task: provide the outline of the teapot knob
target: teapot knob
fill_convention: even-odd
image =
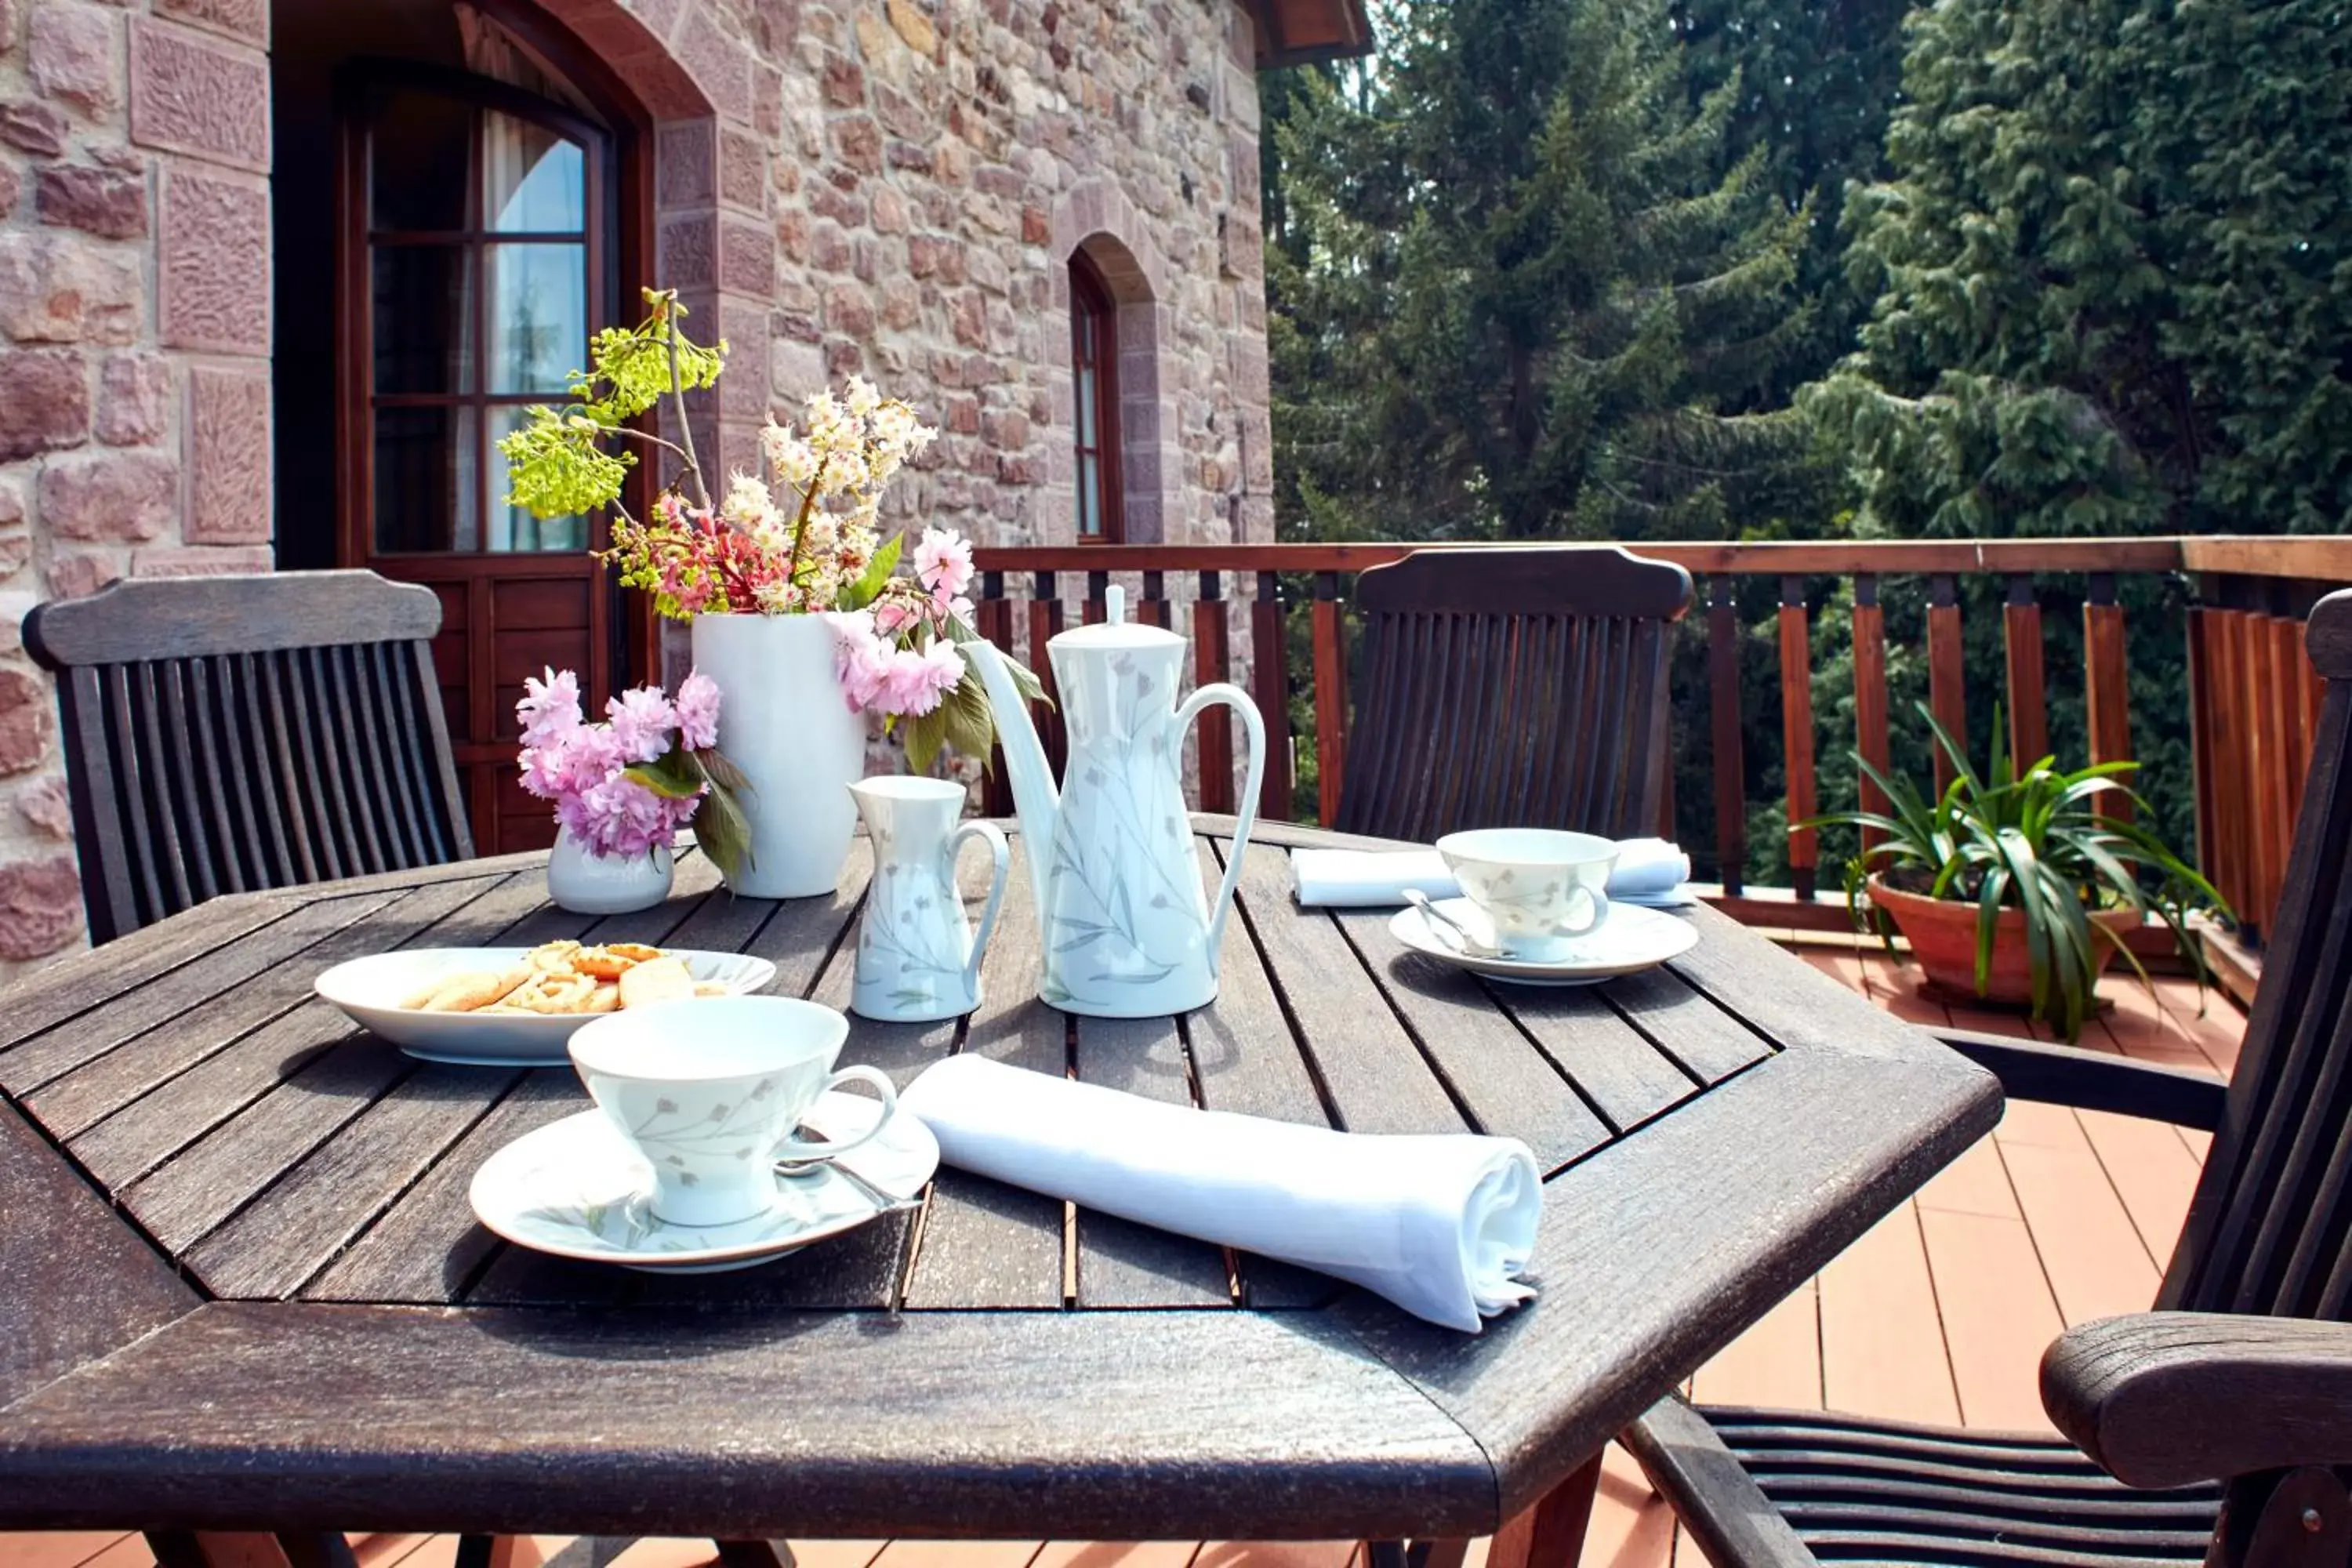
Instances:
[[[1126,592],[1123,586],[1115,584],[1106,586],[1106,615],[1108,624],[1115,626],[1124,624],[1126,616]]]

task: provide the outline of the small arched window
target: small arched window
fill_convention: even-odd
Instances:
[[[1076,536],[1079,542],[1123,543],[1125,510],[1120,471],[1118,311],[1116,302],[1095,263],[1082,252],[1073,256],[1070,266],[1076,426]]]

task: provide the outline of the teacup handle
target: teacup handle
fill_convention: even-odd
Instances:
[[[1591,917],[1580,924],[1565,923],[1560,929],[1564,934],[1573,937],[1588,934],[1599,926],[1608,916],[1610,905],[1604,890],[1580,883],[1570,892],[1583,896],[1587,901]]]
[[[898,1107],[895,1088],[887,1075],[873,1066],[858,1065],[838,1070],[827,1079],[819,1095],[849,1082],[862,1082],[877,1089],[883,1106],[882,1114],[867,1131],[854,1138],[813,1143],[794,1142],[789,1135],[778,1147],[775,1157],[795,1163],[831,1159],[856,1149],[879,1135],[890,1121]]]
[[[973,936],[964,976],[967,991],[975,995],[980,968],[995,923],[1006,886],[1009,866],[1009,847],[1003,833],[992,823],[973,819],[960,825],[949,840],[950,887],[956,885],[953,868],[966,842],[977,838],[990,847],[993,866],[991,889],[980,923]]]

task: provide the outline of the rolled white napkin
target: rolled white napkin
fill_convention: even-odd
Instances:
[[[1435,899],[1459,896],[1459,886],[1435,848],[1385,851],[1301,847],[1291,851],[1297,901],[1307,908],[1391,907],[1402,904],[1408,888]],[[1611,897],[1644,902],[1674,900],[1690,875],[1689,858],[1675,844],[1657,837],[1619,840],[1619,857],[1607,886]]]
[[[929,1067],[898,1098],[936,1133],[944,1163],[1132,1221],[1306,1267],[1357,1283],[1433,1323],[1476,1333],[1484,1318],[1532,1299],[1534,1288],[1517,1280],[1534,1247],[1543,1184],[1530,1150],[1516,1139],[1463,1134],[1373,1136],[1188,1108],[960,1055]]]

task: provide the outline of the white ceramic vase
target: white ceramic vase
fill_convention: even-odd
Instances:
[[[845,703],[836,672],[835,638],[825,620],[815,615],[766,616],[698,615],[690,625],[694,665],[721,689],[718,745],[751,784],[740,801],[751,827],[751,862],[729,884],[739,895],[793,899],[834,892],[856,830],[856,812],[847,787],[864,774],[866,718]]]
[[[602,856],[583,846],[569,831],[560,832],[546,869],[549,896],[557,906],[577,913],[603,915],[630,912],[649,908],[666,900],[671,892],[674,868],[671,849],[660,845],[645,856]]]

